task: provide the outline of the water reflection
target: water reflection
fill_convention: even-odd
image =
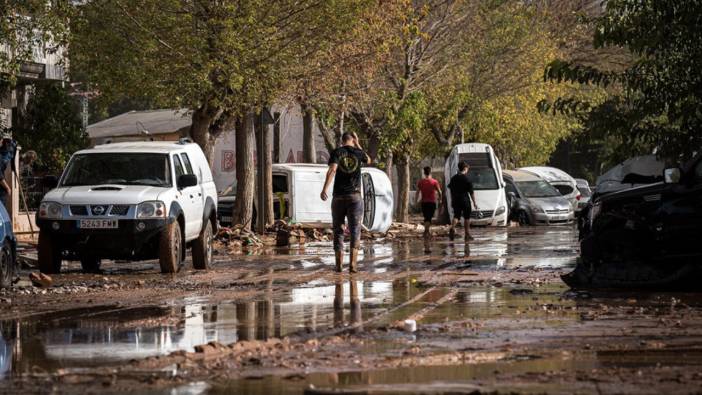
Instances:
[[[107,365],[122,361],[156,355],[162,355],[178,350],[192,351],[195,345],[216,341],[227,344],[242,340],[264,339],[284,336],[303,331],[314,332],[337,326],[356,326],[357,331],[363,328],[359,325],[367,318],[386,311],[389,307],[402,303],[419,292],[409,278],[392,282],[385,281],[369,282],[352,278],[335,284],[295,288],[286,292],[273,292],[272,282],[268,282],[261,298],[248,301],[211,303],[206,299],[194,298],[181,301],[182,305],[134,308],[127,309],[110,306],[56,314],[39,319],[0,322],[0,378],[10,374],[20,374],[37,369],[52,371],[61,368]]]

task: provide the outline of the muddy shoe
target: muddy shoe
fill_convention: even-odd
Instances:
[[[343,251],[335,251],[335,271],[338,272],[342,272],[343,268]]]
[[[358,249],[353,247],[350,251],[350,262],[349,267],[350,273],[357,273],[358,271],[358,266],[357,262],[358,254]]]
[[[454,228],[450,228],[449,233],[449,238],[452,242],[455,238],[455,230]]]

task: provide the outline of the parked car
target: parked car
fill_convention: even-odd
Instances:
[[[571,204],[571,205],[576,212],[578,211],[578,201],[580,198],[580,193],[577,188],[577,184],[574,178],[567,173],[557,168],[544,166],[535,166],[531,167],[525,167],[518,169],[520,170],[529,172],[545,180],[557,189]]]
[[[0,247],[0,288],[5,288],[10,287],[18,271],[16,256],[16,248],[17,242],[14,233],[10,217],[4,206],[0,203],[0,239],[3,243]]]
[[[660,182],[594,197],[589,218],[590,225],[581,241],[581,258],[573,272],[563,277],[564,281],[572,287],[652,287],[691,288],[700,289],[699,279],[702,274],[702,202],[702,153],[698,155],[682,168],[673,168],[664,170],[664,182]]]
[[[213,235],[216,230],[217,195],[209,165],[199,146],[185,139],[178,142],[143,142],[108,144],[76,152],[70,160],[56,187],[44,197],[37,213],[37,223],[40,229],[38,254],[40,270],[45,273],[59,273],[63,260],[79,260],[85,273],[99,271],[101,259],[142,260],[158,258],[162,273],[171,273],[179,270],[187,247],[192,246],[193,266],[197,269],[206,269],[211,264]]]
[[[576,178],[576,187],[580,193],[580,197],[577,201],[577,212],[580,213],[588,204],[592,195],[592,192],[589,185],[588,181],[584,179]]]
[[[313,164],[273,164],[273,191],[274,215],[276,219],[287,218],[292,222],[314,227],[326,228],[331,226],[332,222],[331,211],[331,199],[323,202],[319,195],[323,187],[328,166]],[[386,232],[391,226],[394,207],[394,200],[392,188],[389,178],[383,171],[370,167],[365,167],[361,169],[362,185],[362,193],[364,201],[364,212],[363,225],[369,230],[375,232]],[[220,205],[218,211],[219,222],[224,226],[231,226],[236,190],[234,182],[220,194]]]
[[[504,170],[503,174],[508,204],[510,208],[510,219],[518,221],[520,225],[550,225],[571,224],[574,220],[574,211],[569,201],[562,196],[554,187],[544,180],[530,173],[524,171]]]
[[[613,167],[603,174],[598,177],[595,185],[594,194],[604,194],[663,181],[663,173],[665,166],[662,160],[655,155],[644,155],[630,158]]]
[[[491,146],[487,144],[477,143],[457,144],[447,158],[444,171],[446,183],[458,172],[458,162],[464,161],[470,165],[468,176],[474,187],[474,193],[478,210],[472,210],[470,224],[481,226],[507,226],[507,205],[501,166]],[[451,193],[445,185],[448,213],[453,218],[453,209],[451,203]]]

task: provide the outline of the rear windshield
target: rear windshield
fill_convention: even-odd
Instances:
[[[547,182],[542,180],[536,181],[530,181],[518,182],[516,183],[519,189],[525,197],[530,198],[553,197],[561,196],[558,190],[555,189],[552,185]]]
[[[86,186],[110,184],[123,185],[143,185],[161,187],[171,187],[170,170],[168,156],[164,154],[142,153],[91,153],[76,155],[71,159],[62,182],[61,186]]]
[[[568,185],[554,185],[554,186],[563,196],[571,194],[574,190],[574,189],[572,186]]]

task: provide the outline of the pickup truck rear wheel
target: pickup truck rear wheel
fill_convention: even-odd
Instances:
[[[162,273],[174,273],[179,270],[182,257],[182,239],[181,230],[178,222],[174,220],[171,224],[167,225],[160,235],[159,246],[159,262]]]
[[[60,273],[62,262],[60,252],[56,243],[50,233],[41,231],[40,230],[38,248],[38,260],[40,271],[46,274],[55,274]]]
[[[80,261],[82,267],[83,273],[99,273],[100,269],[101,259],[94,257],[82,257]]]
[[[197,270],[206,270],[211,266],[212,253],[213,231],[211,222],[208,218],[204,228],[197,239],[193,243],[192,247],[193,267]]]

